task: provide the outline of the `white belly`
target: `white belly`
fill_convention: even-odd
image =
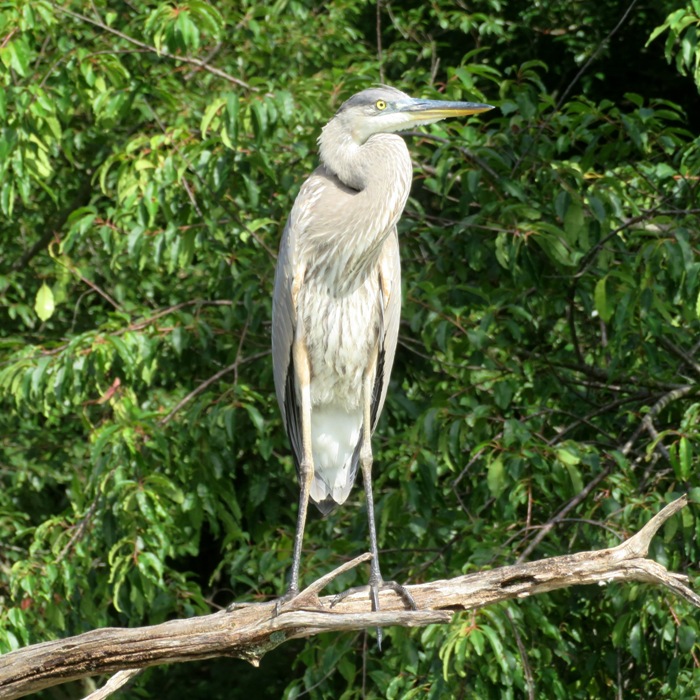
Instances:
[[[312,280],[300,295],[298,308],[305,335],[311,373],[311,431],[314,466],[314,479],[311,489],[311,498],[317,503],[331,496],[336,503],[343,503],[351,492],[353,477],[352,458],[360,441],[363,418],[363,386],[366,374],[371,371],[369,386],[374,384],[374,364],[381,324],[381,310],[377,278],[368,278],[354,293],[338,298],[330,296],[324,286]]]

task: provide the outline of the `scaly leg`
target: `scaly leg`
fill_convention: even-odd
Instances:
[[[393,581],[383,581],[380,570],[371,478],[373,459],[371,444],[371,405],[373,384],[370,372],[365,376],[363,390],[363,431],[360,461],[366,495],[371,559],[369,585],[372,611],[379,611],[379,591],[383,588],[390,588],[400,596],[407,608],[416,609],[415,603],[409,592],[401,585]],[[377,628],[378,646],[381,650],[382,634],[382,628]]]
[[[293,348],[293,366],[289,370],[295,372],[296,383],[299,387],[301,402],[301,411],[303,456],[300,465],[300,493],[291,572],[287,591],[276,603],[276,614],[279,614],[281,606],[295,598],[299,592],[299,576],[304,532],[308,508],[310,489],[314,474],[314,469],[311,442],[311,414],[310,371],[305,342],[301,339],[296,339]]]

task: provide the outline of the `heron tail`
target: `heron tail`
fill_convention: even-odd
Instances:
[[[346,501],[352,488],[357,473],[359,461],[359,448],[362,430],[362,411],[347,412],[344,408],[329,406],[321,406],[312,411],[311,422],[312,450],[314,462],[314,479],[311,486],[310,497],[324,515],[328,513],[336,506]]]

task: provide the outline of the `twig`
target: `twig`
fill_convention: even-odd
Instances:
[[[556,106],[556,112],[560,109],[564,102],[575,85],[588,69],[603,48],[618,31],[624,23],[634,7],[639,0],[632,0],[632,1],[616,25],[600,43],[595,50],[581,68],[561,96]]]
[[[166,58],[195,66],[221,78],[246,89],[253,90],[246,82],[229,74],[222,70],[214,67],[207,64],[206,61],[185,56],[174,55],[163,49],[159,50],[154,46],[149,45],[125,34],[102,22],[52,3],[53,9],[79,20],[95,26],[120,38],[132,44],[157,55]]]
[[[473,464],[478,460],[485,450],[487,448],[482,447],[472,457],[464,468],[456,478],[452,481],[451,488],[454,490],[459,483],[466,474]],[[492,439],[497,440],[502,433],[499,433],[499,436],[496,436]]]
[[[611,467],[609,466],[605,468],[593,479],[552,518],[548,522],[544,524],[540,530],[517,560],[518,564],[524,562],[527,558],[552,529],[555,525],[564,520],[566,515],[574,508],[581,503],[600,482],[609,474]]]
[[[86,205],[90,199],[90,195],[92,191],[92,184],[90,178],[87,178],[81,182],[77,192],[70,203],[51,220],[45,224],[45,231],[38,241],[32,245],[12,266],[12,270],[19,271],[25,268],[36,255],[46,249],[54,237],[56,232],[61,230],[72,213],[77,209]]]
[[[604,405],[597,408],[558,431],[554,437],[547,441],[548,445],[552,446],[562,441],[566,435],[582,424],[586,425],[609,437],[613,437],[599,426],[592,422],[593,418],[626,404],[639,402],[649,398],[649,392],[640,392],[633,395],[613,400]],[[575,417],[572,412],[562,410],[557,412],[568,416]]]
[[[100,287],[82,274],[77,267],[75,267],[71,264],[64,263],[61,259],[57,259],[57,262],[74,274],[76,274],[78,278],[117,310],[121,311],[122,309],[121,305],[105,291]]]
[[[246,363],[259,359],[269,354],[269,350],[261,352],[242,359],[238,359],[232,364],[224,368],[210,377],[179,401],[176,405],[164,418],[159,421],[160,426],[166,425],[174,416],[178,412],[188,403],[224,376],[229,373],[237,370],[240,365]]]
[[[693,392],[697,392],[699,388],[695,385],[686,385],[665,393],[655,404],[653,404],[638,427],[620,450],[626,457],[643,431],[649,431],[649,426],[653,427],[652,421],[658,414],[672,402],[681,398]]]
[[[381,20],[382,0],[376,0],[376,30],[377,52],[377,58],[379,66],[380,81],[383,85],[385,81],[382,50],[382,40],[381,36],[382,26]]]
[[[668,392],[663,396],[651,407],[638,427],[620,450],[624,456],[628,456],[642,432],[647,431],[654,437],[655,431],[652,421],[668,404],[694,391],[698,391],[698,387],[694,385],[686,385]],[[590,482],[584,488],[579,494],[572,499],[552,518],[545,524],[519,558],[518,562],[524,561],[557,523],[561,522],[566,514],[585,499],[595,486],[610,473],[611,465],[604,469]],[[664,456],[668,457],[668,451],[658,449]]]
[[[120,329],[110,335],[120,336],[126,333],[141,330],[154,323],[160,318],[164,316],[190,306],[230,306],[234,303],[229,300],[208,300],[196,299],[182,302],[162,309],[147,317],[134,321],[127,326]],[[46,355],[52,356],[57,355],[66,350],[70,343],[67,342],[60,346],[49,349],[44,349],[32,357],[38,357]]]
[[[103,700],[108,697],[128,683],[132,679],[143,671],[143,669],[131,669],[118,672],[108,680],[104,686],[86,696],[83,700]]]
[[[469,149],[454,143],[454,141],[431,133],[416,131],[405,131],[404,136],[411,136],[439,143],[449,144],[452,150],[456,150],[461,154],[468,158],[472,162],[481,170],[488,173],[494,180],[498,180],[499,176],[485,161],[477,156]],[[417,165],[425,168],[425,164],[418,163]]]
[[[318,593],[337,577],[362,563],[371,559],[371,553],[365,553],[343,564],[327,574],[323,576],[303,590],[294,598],[280,607],[279,612],[283,613],[294,610],[298,610],[311,603],[317,609],[322,606],[318,598]]]
[[[571,339],[578,364],[581,365],[585,365],[585,362],[578,338],[578,333],[576,325],[575,308],[577,286],[576,288],[576,277],[574,280],[569,289],[567,309],[567,322]]]
[[[656,429],[651,418],[646,415],[643,421],[643,425],[653,441],[655,440],[654,449],[662,455],[666,460],[670,462],[670,455],[667,448],[660,440],[660,435]]]
[[[697,362],[693,356],[686,353],[683,349],[679,347],[664,336],[660,336],[658,339],[661,344],[668,350],[680,359],[700,377],[700,363]]]
[[[577,271],[573,277],[575,287],[576,281],[585,274],[600,250],[605,246],[607,242],[614,238],[623,231],[655,215],[670,198],[666,195],[654,208],[647,210],[643,213],[625,220],[625,221],[606,235],[584,254],[579,264]]]
[[[60,563],[76,542],[82,538],[97,509],[97,508],[101,495],[100,491],[98,493],[92,502],[86,514],[79,524],[75,531],[59,554],[56,559],[56,564]]]
[[[158,320],[160,318],[180,310],[189,306],[231,306],[233,302],[229,300],[213,300],[195,299],[186,301],[164,308],[149,316],[133,322],[126,327],[115,332],[114,335],[122,335],[127,332],[131,332],[141,330]]]
[[[535,692],[536,688],[533,675],[528,656],[527,651],[519,633],[512,614],[510,610],[506,609],[504,614],[510,623],[513,634],[515,638],[518,649],[525,678],[525,682],[528,695],[528,700],[535,700]]]
[[[208,65],[209,63],[224,46],[224,42],[218,42],[206,56],[203,60],[203,64]],[[184,79],[187,81],[191,79],[202,67],[196,67],[187,72],[184,76]]]

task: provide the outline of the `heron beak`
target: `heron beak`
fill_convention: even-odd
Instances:
[[[406,113],[409,117],[411,122],[418,124],[425,124],[451,117],[471,115],[489,111],[495,107],[480,103],[415,99],[401,106],[400,111]]]

